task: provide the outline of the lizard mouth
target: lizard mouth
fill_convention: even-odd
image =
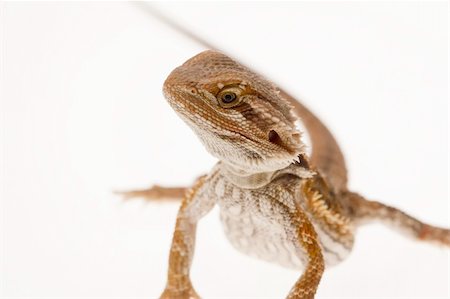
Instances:
[[[280,148],[286,152],[290,155],[298,155],[298,149],[294,147],[294,148],[288,146],[283,140],[278,133],[278,132],[272,129],[267,134],[267,141],[276,146]],[[232,140],[235,138],[242,138],[253,144],[261,144],[265,141],[258,138],[254,138],[250,136],[244,132],[234,131],[235,130],[229,132],[232,134],[224,134],[223,131],[217,135],[224,139]]]
[[[279,135],[275,130],[270,130],[268,134],[268,141],[273,144],[281,148],[290,154],[296,154],[297,152],[296,150],[289,147],[285,144],[284,145],[283,141]],[[250,142],[257,144],[261,143],[261,141],[253,138],[242,133],[238,132],[232,132],[234,133]],[[222,134],[218,134],[223,138],[232,138],[231,136]]]
[[[222,119],[223,115],[216,113],[212,104],[203,98],[190,94],[183,90],[183,97],[174,100],[172,97],[169,97],[169,102],[176,111],[181,115],[183,119],[199,129],[201,128],[199,121],[203,124],[207,122],[208,126],[206,130],[222,139],[230,141],[240,139],[244,139],[248,142],[255,145],[254,152],[263,158],[266,154],[272,155],[275,148],[271,147],[267,148],[266,147],[270,144],[283,151],[284,154],[280,153],[282,156],[289,155],[289,156],[298,154],[298,148],[291,143],[289,137],[285,140],[287,132],[271,129],[264,134],[264,128],[260,128],[260,133],[253,137],[245,128],[237,128],[227,124],[226,119]],[[205,111],[209,111],[216,116],[210,119],[205,115]],[[265,151],[261,148],[266,148]]]

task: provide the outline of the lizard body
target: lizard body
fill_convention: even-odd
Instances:
[[[328,131],[313,114],[305,126],[312,136],[314,160],[307,157],[301,135],[295,124],[299,119],[294,112],[291,98],[268,81],[220,52],[210,50],[198,54],[173,71],[165,81],[163,91],[170,105],[193,130],[209,152],[220,160],[209,174],[198,179],[195,185],[186,191],[178,216],[169,261],[168,283],[161,298],[198,298],[188,277],[194,250],[196,222],[218,204],[221,210],[221,219],[227,236],[233,246],[244,253],[289,267],[302,269],[303,273],[289,293],[288,298],[313,298],[325,267],[342,261],[352,249],[355,228],[365,221],[375,219],[385,220],[416,238],[450,245],[450,231],[427,225],[396,209],[377,202],[368,201],[347,189],[345,166],[342,155],[331,134],[322,141],[318,132]],[[176,195],[180,188],[167,189],[167,195]],[[164,189],[159,188],[159,196],[149,193],[148,197],[164,197]]]
[[[343,218],[339,229],[334,229],[331,224],[327,222],[332,216],[327,219],[323,216],[316,217],[323,204],[317,202],[323,200],[305,187],[312,179],[304,179],[290,174],[281,176],[271,181],[264,186],[254,189],[241,188],[237,186],[227,178],[226,174],[221,174],[211,179],[207,187],[214,191],[211,197],[215,199],[220,208],[220,217],[224,227],[225,233],[233,246],[242,252],[270,262],[274,262],[286,267],[301,269],[307,264],[308,257],[301,247],[295,230],[287,229],[296,227],[291,216],[299,209],[311,222],[319,238],[325,264],[333,265],[345,258],[350,251],[353,243],[353,226]]]
[[[197,179],[193,187],[166,188],[158,186],[145,190],[125,192],[126,197],[144,196],[149,199],[170,198],[183,198],[178,215],[170,253],[167,284],[161,298],[199,298],[188,276],[194,252],[196,223],[217,204],[220,208],[220,215],[227,237],[233,246],[244,253],[302,271],[301,275],[288,294],[288,298],[313,298],[319,284],[324,269],[345,259],[351,250],[356,228],[370,220],[380,220],[416,239],[434,242],[446,246],[450,246],[450,231],[423,223],[399,210],[375,201],[370,201],[347,189],[347,172],[343,155],[334,137],[322,122],[304,106],[287,93],[244,66],[218,51],[210,50],[198,54],[173,71],[165,81],[163,91],[170,105],[197,135],[209,152],[220,160],[210,173]],[[300,119],[310,136],[312,145],[312,155],[308,157],[298,129],[295,124]],[[190,37],[205,43],[194,35],[187,33]],[[185,29],[175,28],[185,33]]]

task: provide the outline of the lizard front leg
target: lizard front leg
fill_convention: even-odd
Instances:
[[[287,298],[290,299],[309,299],[314,297],[321,279],[325,266],[321,247],[320,247],[317,234],[312,224],[306,215],[302,210],[297,210],[296,213],[290,213],[289,216],[291,225],[295,226],[298,241],[303,249],[307,256],[307,264],[304,272],[291,290]]]
[[[214,205],[214,201],[206,197],[202,194],[201,190],[205,183],[205,177],[200,177],[193,187],[186,193],[178,214],[170,252],[167,283],[164,291],[160,297],[164,299],[176,299],[199,298],[191,283],[189,275],[190,268],[194,252],[196,228],[197,221],[204,215],[211,210]]]
[[[165,187],[157,185],[153,185],[153,186],[147,189],[124,191],[114,192],[117,194],[121,195],[126,199],[130,199],[140,197],[150,201],[158,200],[162,199],[167,200],[178,200],[182,199],[184,195],[189,188],[187,187]]]
[[[149,188],[145,189],[125,191],[117,191],[113,193],[121,195],[126,199],[130,199],[139,197],[149,201],[162,200],[160,199],[167,200],[174,200],[178,201],[184,198],[186,192],[191,188],[184,186],[170,187],[166,187],[158,185],[154,185]]]

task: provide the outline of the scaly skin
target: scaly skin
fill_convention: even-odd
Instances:
[[[189,271],[194,251],[196,223],[217,203],[221,209],[221,218],[228,238],[233,246],[245,253],[289,267],[302,269],[303,273],[288,294],[288,298],[313,298],[325,267],[339,262],[345,258],[351,250],[355,228],[368,220],[382,220],[418,239],[450,246],[450,231],[425,224],[398,210],[375,201],[368,201],[359,195],[347,190],[347,174],[343,156],[333,136],[320,120],[288,94],[277,89],[272,83],[218,51],[205,51],[192,58],[171,73],[164,84],[164,94],[170,105],[194,131],[210,153],[220,160],[209,174],[199,179],[192,188],[164,188],[159,186],[146,190],[124,193],[130,197],[143,195],[150,199],[169,197],[173,198],[185,193],[178,215],[170,254],[167,284],[161,298],[198,298],[189,278]],[[294,123],[300,117],[311,137],[313,150],[311,158],[307,157],[301,139],[301,135]]]

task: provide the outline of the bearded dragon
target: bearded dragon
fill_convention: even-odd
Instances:
[[[170,254],[167,283],[160,298],[199,298],[191,283],[189,273],[193,255],[197,222],[217,204],[220,208],[220,216],[228,239],[236,249],[264,260],[303,271],[286,298],[313,298],[325,268],[340,262],[346,258],[352,249],[355,230],[362,224],[372,220],[379,220],[418,240],[433,242],[450,247],[450,230],[426,224],[393,207],[375,201],[371,201],[347,189],[347,172],[343,155],[334,137],[322,122],[304,106],[283,90],[243,65],[217,50],[208,50],[193,57],[174,70],[164,82],[163,93],[169,104],[195,133],[208,151],[219,160],[209,173],[197,179],[193,186],[168,188],[157,186],[145,190],[125,192],[126,197],[142,196],[152,200],[165,198],[182,199],[176,222]],[[309,133],[312,145],[312,154],[308,157],[297,122],[301,122]]]

